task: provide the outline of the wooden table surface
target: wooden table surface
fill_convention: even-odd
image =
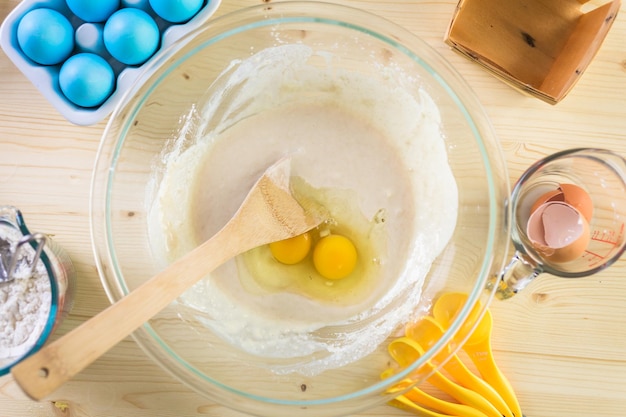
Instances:
[[[626,413],[626,259],[622,259],[609,269],[591,277],[573,280],[542,276],[512,300],[494,302],[491,306],[495,321],[493,340],[495,358],[515,388],[527,417],[623,417]],[[60,115],[0,50],[0,204],[11,204],[21,209],[31,230],[49,233],[70,253],[79,273],[75,307],[55,336],[61,335],[105,308],[109,304],[99,280],[91,250],[88,217],[90,178],[99,140],[106,122],[87,127],[74,126]],[[626,10],[622,9],[598,54],[569,96],[555,107],[518,93],[475,64],[455,53],[442,40],[457,0],[343,0],[338,2],[375,12],[421,36],[462,73],[480,98],[500,139],[512,182],[535,160],[561,149],[585,146],[604,147],[626,156]],[[26,399],[10,376],[0,377],[0,415],[6,417],[130,417],[241,416],[194,393],[171,377],[148,359],[130,337],[45,400],[37,403]],[[224,0],[218,15],[269,0]],[[409,415],[384,404],[359,416],[399,416]],[[18,0],[0,0],[0,21],[18,4]]]

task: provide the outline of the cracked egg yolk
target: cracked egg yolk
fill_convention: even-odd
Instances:
[[[315,246],[313,254],[313,261],[315,268],[319,274],[328,279],[341,279],[346,277],[352,273],[356,266],[357,260],[357,252],[355,247],[351,240],[344,236],[335,234],[331,234],[322,238]]]
[[[311,236],[309,232],[287,239],[271,243],[269,246],[271,252],[275,259],[280,262],[287,265],[293,265],[302,261],[309,253],[311,246]]]

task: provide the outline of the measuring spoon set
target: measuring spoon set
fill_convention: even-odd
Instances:
[[[426,381],[447,398],[439,398],[417,387],[409,388],[410,383],[407,379],[393,387],[390,391],[399,393],[391,404],[423,416],[436,417],[454,416],[463,417],[523,417],[521,409],[512,386],[498,367],[494,359],[491,347],[491,333],[493,320],[488,308],[480,318],[481,307],[477,304],[453,339],[454,346],[461,346],[478,372],[478,375],[468,368],[453,350],[453,346],[447,345],[421,368],[416,371],[428,374]],[[467,300],[467,295],[460,293],[446,293],[439,297],[432,308],[432,316],[426,316],[406,326],[405,335],[392,341],[388,348],[390,355],[401,369],[415,362],[439,341]],[[399,371],[393,367],[383,371],[382,378],[387,378]],[[438,364],[443,364],[439,370]]]

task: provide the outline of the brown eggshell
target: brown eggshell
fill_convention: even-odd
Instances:
[[[579,186],[572,184],[560,184],[559,188],[562,192],[564,197],[564,201],[578,210],[585,218],[587,222],[591,222],[593,211],[593,201],[587,192]]]
[[[540,196],[534,203],[531,207],[530,212],[531,214],[535,212],[539,206],[548,202],[553,201],[564,201],[563,192],[559,189],[555,190],[552,190],[545,193]]]
[[[589,225],[585,217],[574,207],[566,203],[552,201],[539,206],[529,219],[527,226],[527,234],[533,246],[544,259],[556,263],[568,262],[576,259],[584,253],[590,241],[590,232]],[[571,237],[568,233],[576,233],[576,239],[566,244],[559,243],[563,240]]]

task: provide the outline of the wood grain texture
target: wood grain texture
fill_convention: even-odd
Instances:
[[[494,357],[515,389],[526,417],[622,417],[626,406],[626,258],[594,277],[571,280],[542,276],[512,300],[492,303]],[[386,18],[420,36],[447,59],[466,78],[482,102],[500,139],[511,183],[534,161],[554,151],[581,146],[605,147],[626,156],[626,12],[624,4],[601,49],[569,95],[555,107],[513,90],[477,65],[451,50],[442,40],[457,2],[453,0],[334,0],[339,3],[363,8]],[[104,122],[86,128],[65,121],[0,51],[0,203],[20,207],[31,230],[49,233],[71,254],[79,273],[75,308],[57,333],[57,338],[109,305],[99,281],[91,251],[88,215],[91,172]],[[193,393],[150,361],[129,337],[48,398],[38,404],[27,399],[10,376],[0,378],[0,415],[7,417],[233,417],[244,416]],[[250,5],[277,1],[255,0],[224,0],[218,15]],[[404,416],[409,414],[385,405],[360,413],[359,416]],[[18,4],[18,0],[0,0],[0,21]]]

